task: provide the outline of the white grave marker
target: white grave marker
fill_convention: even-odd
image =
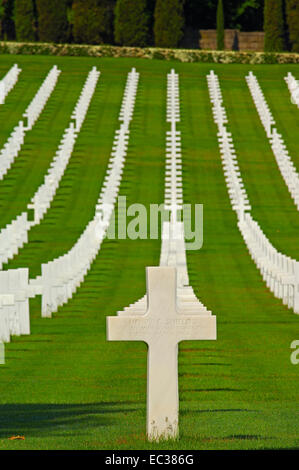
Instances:
[[[172,267],[147,267],[147,308],[143,315],[137,310],[134,315],[134,307],[123,316],[107,317],[107,337],[109,341],[145,341],[148,345],[148,364],[147,371],[148,375],[147,396],[147,435],[150,440],[157,440],[161,438],[175,438],[178,434],[179,397],[178,390],[178,343],[187,340],[216,340],[216,317],[211,315],[193,315],[185,311],[179,312],[177,305],[177,291],[176,268]]]

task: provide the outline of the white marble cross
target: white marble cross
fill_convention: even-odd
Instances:
[[[177,291],[176,268],[172,267],[147,267],[147,308],[144,313],[137,308],[134,313],[134,307],[129,308],[125,314],[107,318],[107,340],[112,341],[145,341],[148,345],[148,365],[147,370],[148,374],[147,397],[147,435],[150,440],[156,440],[163,438],[178,437],[178,418],[179,406],[178,383],[178,343],[187,340],[216,340],[216,317],[209,314],[205,315],[191,313],[187,306],[179,311],[177,305]]]

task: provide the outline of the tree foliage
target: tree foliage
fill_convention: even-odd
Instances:
[[[291,46],[293,52],[298,52],[299,54],[299,5],[298,0],[286,0],[286,5],[287,21],[289,33],[289,39]]]
[[[16,39],[19,41],[26,41],[30,42],[36,40],[36,23],[35,6],[33,0],[15,0],[14,13],[15,28],[16,34]]]
[[[263,28],[263,12],[264,0],[226,0],[223,2],[225,11],[225,24],[227,28],[238,29],[245,31],[261,31]],[[185,0],[184,5],[184,13],[186,25],[196,29],[216,29],[216,12],[218,0]]]
[[[129,46],[146,46],[148,41],[149,31],[149,16],[147,10],[147,4],[146,0],[117,0],[115,11],[114,32],[115,41],[117,44]]]
[[[284,50],[285,46],[285,35],[284,28],[283,7],[282,0],[265,0],[264,13],[264,23],[265,39],[265,43],[264,47],[266,52],[279,52]]]
[[[74,0],[72,8],[73,35],[74,41],[78,43],[97,44],[101,44],[107,42],[112,42],[112,22],[114,1],[108,0]]]
[[[68,41],[68,36],[69,28],[67,16],[67,0],[36,0],[37,9],[38,17],[38,24],[39,40],[43,42],[54,42],[59,43]]]
[[[155,45],[159,47],[167,47],[169,48],[178,46],[183,34],[184,19],[183,12],[183,0],[156,0],[155,15],[154,13],[155,18],[154,29]]]
[[[15,37],[15,28],[13,19],[14,1],[15,0],[0,0],[0,38],[3,39],[7,40],[14,39]]]
[[[234,29],[244,30],[248,31],[253,30],[263,30],[263,0],[239,0],[238,2],[234,2],[235,5],[229,11],[227,7],[226,9],[226,13],[231,15],[231,27]],[[227,6],[227,2],[225,2],[226,7]]]
[[[224,15],[223,4],[222,0],[218,0],[217,13],[217,49],[220,50],[224,50]]]

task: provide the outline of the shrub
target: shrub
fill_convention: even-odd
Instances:
[[[0,44],[0,54],[46,55],[57,56],[84,56],[97,58],[98,57],[125,57],[149,59],[174,60],[181,62],[201,62],[210,63],[241,64],[299,64],[299,54],[295,53],[284,53],[245,52],[225,51],[209,51],[199,50],[155,48],[121,47],[102,45],[82,45],[64,44],[42,43],[23,43],[3,41]]]

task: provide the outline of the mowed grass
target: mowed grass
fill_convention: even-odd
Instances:
[[[179,364],[180,408],[180,440],[154,444],[147,443],[145,435],[146,405],[146,346],[141,342],[106,342],[105,319],[145,294],[145,266],[159,264],[160,240],[106,240],[86,279],[72,300],[50,319],[40,319],[40,299],[31,300],[31,336],[13,339],[6,347],[6,364],[0,367],[0,449],[280,449],[298,447],[298,401],[299,367],[290,363],[290,343],[299,336],[298,317],[285,307],[267,290],[250,258],[236,225],[236,217],[231,209],[225,185],[206,83],[206,74],[212,69],[218,72],[244,180],[253,208],[253,214],[272,241],[280,250],[299,259],[298,214],[281,177],[250,96],[244,77],[251,68],[257,75],[295,162],[299,166],[298,143],[299,110],[291,104],[283,78],[290,69],[299,79],[299,66],[240,66],[177,63],[123,59],[104,59],[1,56],[0,74],[16,61],[23,69],[19,82],[0,111],[1,121],[6,123],[0,134],[4,142],[49,68],[56,63],[62,71],[57,87],[34,129],[27,136],[23,150],[4,181],[0,183],[0,219],[3,226],[25,208],[41,181],[54,153],[88,72],[95,64],[102,72],[91,106],[68,167],[52,205],[43,222],[30,232],[30,241],[7,267],[29,266],[31,278],[39,274],[41,264],[68,251],[92,217],[110,153],[126,76],[132,65],[141,73],[126,165],[120,194],[127,197],[127,203],[160,204],[164,194],[166,74],[173,66],[180,74],[184,186],[185,202],[204,204],[204,243],[201,250],[188,252],[188,263],[191,282],[199,297],[217,317],[218,341],[185,342],[180,345]],[[12,435],[25,435],[25,441],[9,441]]]

